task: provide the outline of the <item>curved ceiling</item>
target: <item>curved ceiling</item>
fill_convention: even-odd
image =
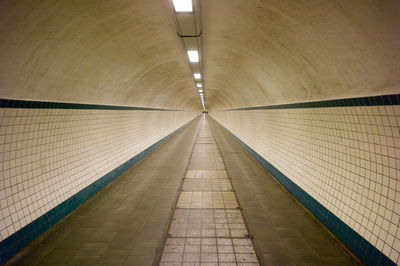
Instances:
[[[181,41],[177,36],[171,8],[167,1],[157,0],[126,1],[116,0],[98,0],[94,1],[0,1],[0,97],[7,98],[103,104],[170,108],[179,109],[201,109],[201,103],[198,97]]]
[[[300,1],[274,0],[201,0],[202,10],[203,41],[206,107],[210,109],[220,109],[249,106],[254,106],[395,93],[400,93],[400,2],[396,0],[372,0],[328,1],[322,0]],[[168,0],[98,0],[94,1],[0,1],[0,97],[5,98],[105,104],[201,110],[201,106],[182,44],[177,36],[171,8]]]
[[[335,1],[315,0],[307,1],[271,0],[220,0],[216,1],[208,0],[202,2],[205,61],[205,70],[206,102],[208,109],[221,109],[237,107],[257,106],[341,98],[387,94],[400,92],[400,2],[395,0],[382,1],[376,0],[339,0]]]

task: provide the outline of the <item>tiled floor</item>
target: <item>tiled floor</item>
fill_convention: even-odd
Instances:
[[[227,172],[224,170],[188,170],[185,177],[188,179],[191,178],[205,178],[203,179],[215,178],[219,179],[228,178]],[[220,156],[221,160],[223,159]]]
[[[248,233],[243,220],[240,210],[220,209],[177,209],[174,214],[169,233],[173,237],[246,237]]]
[[[243,265],[259,265],[251,241],[245,238],[168,238],[167,242],[164,249],[161,265]]]
[[[182,190],[187,191],[228,191],[232,190],[232,187],[229,180],[227,179],[220,179],[200,178],[187,178],[189,179],[185,179],[182,188]]]
[[[239,207],[233,192],[227,192],[221,191],[217,192],[201,191],[182,191],[180,194],[177,205],[177,208],[237,208]]]
[[[196,142],[181,189],[169,229],[167,238],[161,259],[160,265],[259,265],[257,257],[237,201],[220,153],[207,120],[203,118]]]
[[[9,265],[213,265],[350,265],[358,264],[318,222],[313,218],[228,134],[211,119],[198,119],[190,124],[85,203],[7,263]]]

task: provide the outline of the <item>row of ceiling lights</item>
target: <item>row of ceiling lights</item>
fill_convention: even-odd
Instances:
[[[172,0],[177,26],[178,36],[181,37],[187,53],[197,90],[201,100],[203,110],[205,110],[204,87],[204,77],[202,69],[202,51],[201,32],[200,9],[198,1],[194,0]]]

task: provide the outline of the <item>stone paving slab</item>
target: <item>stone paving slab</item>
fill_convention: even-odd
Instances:
[[[177,205],[178,208],[237,208],[239,207],[233,192],[214,192],[192,191],[182,191],[180,194]]]
[[[186,173],[185,179],[186,178],[228,178],[228,176],[226,170],[188,170]]]
[[[259,265],[251,241],[248,239],[238,238],[240,239],[232,238],[168,238],[161,261],[160,265],[186,265],[183,263],[199,263],[189,265],[203,265],[203,263],[214,263],[212,265],[238,265]]]
[[[224,179],[200,178],[190,178],[188,179],[184,179],[184,182],[182,186],[182,190],[185,191],[231,191],[232,187],[229,179],[226,178]]]
[[[247,237],[248,233],[242,216],[240,210],[220,209],[177,209],[174,214],[169,231],[169,235],[172,237],[226,237],[230,238],[235,237]]]

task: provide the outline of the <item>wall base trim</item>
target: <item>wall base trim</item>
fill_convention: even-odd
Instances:
[[[131,167],[164,142],[177,133],[185,126],[198,117],[196,117],[155,143],[150,146],[127,161],[75,194],[49,211],[0,242],[0,264],[3,264],[15,254],[29,244],[35,239],[66,216],[99,191],[122,174]]]
[[[216,122],[224,129],[252,156],[299,201],[319,220],[359,258],[367,265],[396,265],[393,261],[366,240],[316,200],[266,160],[229,130],[216,120],[211,118]]]

